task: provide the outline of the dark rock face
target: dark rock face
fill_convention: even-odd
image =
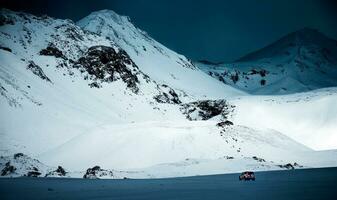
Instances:
[[[266,162],[265,159],[257,157],[258,156],[253,156],[252,158],[257,161],[260,162]]]
[[[15,154],[14,155],[14,159],[17,159],[24,156],[24,154],[22,153],[17,153]]]
[[[221,118],[226,119],[228,114],[230,113],[232,108],[234,108],[235,107],[230,105],[224,100],[204,100],[202,101],[198,101],[185,104],[182,105],[181,111],[185,114],[187,119],[192,120],[199,120],[199,118],[202,120],[207,120],[219,115],[221,115]]]
[[[40,170],[36,167],[32,167],[29,169],[33,171],[28,171],[26,175],[24,176],[33,177],[39,177],[41,174],[42,173],[38,171]]]
[[[260,83],[262,86],[266,84],[266,80],[264,79],[263,78],[260,82]]]
[[[5,165],[5,166],[1,171],[1,176],[5,176],[15,172],[16,168],[9,163],[11,162],[7,162]]]
[[[1,13],[0,18],[0,26],[9,25],[14,25],[15,24],[13,20],[12,19],[7,17]]]
[[[84,178],[97,178],[96,173],[101,170],[100,166],[95,166],[92,168],[88,168],[86,172],[83,177]]]
[[[58,168],[56,170],[49,172],[45,175],[45,177],[54,176],[65,176],[67,173],[63,167],[62,166],[58,166]]]
[[[65,169],[60,166],[59,165],[56,171],[58,173],[64,176],[66,173],[66,171],[64,170]]]
[[[28,177],[37,177],[41,175],[41,173],[37,171],[29,171],[27,174]]]
[[[31,71],[36,75],[42,79],[47,81],[51,83],[52,83],[50,79],[46,76],[42,69],[32,61],[30,61],[28,67],[27,65],[27,69]]]
[[[295,169],[295,167],[290,163],[283,165],[277,165],[281,168],[292,169]]]
[[[154,99],[159,103],[167,103],[176,104],[180,104],[181,102],[176,92],[171,88],[170,88],[166,85],[162,85],[160,86],[164,88],[162,89],[169,91],[167,92],[163,92],[158,95],[154,96]]]
[[[253,69],[247,74],[250,75],[258,74],[262,77],[263,77],[267,76],[265,75],[269,73],[267,70],[263,69],[259,70],[255,69]]]
[[[227,120],[225,121],[224,121],[217,123],[217,126],[220,127],[224,127],[234,125],[234,123],[228,120]]]
[[[75,61],[74,67],[80,69],[81,73],[87,72],[89,75],[91,80],[94,80],[93,84],[91,84],[91,87],[99,87],[98,81],[103,82],[112,82],[121,79],[128,85],[126,86],[136,94],[139,90],[137,85],[139,82],[137,75],[140,74],[137,66],[133,62],[124,50],[119,49],[117,52],[113,47],[101,46],[94,46],[89,48],[87,52],[76,63]]]
[[[224,63],[222,62],[215,62],[207,60],[199,60],[198,62],[208,65],[219,65]]]
[[[234,84],[238,81],[239,81],[239,75],[237,71],[235,74],[231,75],[231,77],[230,77],[232,80]]]
[[[100,166],[95,166],[92,168],[88,168],[86,172],[83,177],[83,178],[90,179],[95,179],[105,176],[113,177],[113,175],[112,171],[105,170],[100,168]]]
[[[6,47],[0,46],[0,49],[10,52],[12,52],[12,50],[10,48]]]
[[[225,79],[221,76],[218,76],[218,80],[224,83],[226,83]]]
[[[302,168],[303,166],[298,164],[298,163],[295,162],[293,165],[295,167],[297,167]]]
[[[41,55],[49,56],[53,56],[57,58],[61,58],[66,59],[66,58],[63,54],[61,50],[58,49],[55,45],[51,43],[52,44],[49,44],[46,48],[41,50],[39,53]]]

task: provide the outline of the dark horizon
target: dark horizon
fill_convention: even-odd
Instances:
[[[111,0],[82,1],[76,0],[70,1],[62,0],[58,1],[42,0],[29,1],[21,0],[1,0],[2,7],[17,11],[22,11],[38,15],[46,14],[52,17],[76,21],[88,15],[95,10],[110,9],[121,15],[129,16],[132,22],[155,39],[169,48],[194,60],[209,60],[215,62],[231,62],[245,55],[268,45],[291,32],[307,27],[316,29],[331,38],[337,40],[337,20],[336,4],[333,0],[321,1],[316,0],[276,1],[259,0],[251,1],[244,0],[238,1],[230,1],[211,0],[206,2],[199,0],[187,0],[183,1],[173,0],[164,0],[159,2],[154,0],[141,0],[137,1],[127,0]]]

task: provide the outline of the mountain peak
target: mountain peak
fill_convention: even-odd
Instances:
[[[273,43],[261,49],[254,52],[248,54],[240,58],[238,61],[248,61],[283,56],[289,54],[286,52],[291,52],[291,49],[298,49],[304,47],[311,47],[309,48],[315,47],[315,49],[328,49],[332,52],[337,52],[336,46],[337,42],[333,39],[329,38],[319,31],[312,28],[306,27],[290,33],[289,33]]]
[[[79,21],[78,20],[78,24],[83,24],[88,23],[92,21],[96,21],[98,20],[102,22],[103,20],[104,22],[105,23],[109,23],[107,24],[114,23],[123,24],[128,23],[130,22],[130,18],[127,16],[123,16],[118,14],[112,10],[105,9],[103,10],[95,11],[90,14]]]
[[[283,38],[289,38],[289,39],[293,38],[293,40],[300,45],[313,44],[317,43],[321,43],[329,38],[322,33],[320,32],[316,29],[306,27],[304,28],[289,34]]]
[[[320,32],[316,29],[308,27],[303,27],[305,28],[300,29],[294,32],[297,33],[318,33]]]

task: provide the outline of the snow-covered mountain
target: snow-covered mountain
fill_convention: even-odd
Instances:
[[[222,98],[225,96],[231,96],[243,93],[231,87],[225,86],[226,87],[220,86],[218,82],[211,80],[203,74],[187,59],[185,57],[174,52],[153,39],[145,32],[139,29],[132,24],[129,18],[125,16],[121,16],[110,10],[102,10],[93,13],[79,21],[76,24],[84,30],[88,31],[113,41],[119,46],[127,52],[132,59],[141,69],[145,73],[159,83],[169,85],[179,91],[183,91],[187,93],[191,96],[195,96],[200,99],[201,98],[207,96],[207,98]]]
[[[0,13],[0,124],[0,165],[4,176],[16,176],[33,174],[39,176],[64,176],[64,168],[70,177],[96,176],[113,178],[132,177],[164,177],[216,173],[235,172],[245,169],[264,170],[303,167],[336,166],[337,162],[333,157],[335,151],[321,152],[315,151],[301,143],[306,142],[291,132],[282,133],[284,126],[271,126],[254,126],[253,119],[245,115],[254,104],[246,103],[255,98],[256,105],[266,108],[268,100],[251,96],[244,92],[218,81],[197,68],[186,58],[165,47],[134,26],[128,18],[107,10],[95,12],[76,23],[69,20],[63,20],[2,9]],[[326,99],[332,103],[337,96],[337,92],[332,89],[327,93],[308,93],[303,96],[287,96],[278,99],[270,97],[281,105],[302,99],[299,104],[305,108],[319,103],[318,99]],[[328,140],[325,134],[315,142]],[[335,119],[335,110],[330,110],[331,119]],[[261,120],[270,117],[267,112]],[[305,138],[313,138],[315,132]],[[313,112],[309,121],[315,119]],[[331,124],[330,129],[334,129],[335,125]],[[314,126],[315,131],[320,130]]]
[[[317,31],[309,28],[304,29],[291,33],[272,44],[262,49],[244,56],[235,63],[225,64],[214,64],[207,62],[201,62],[195,64],[208,74],[225,83],[234,87],[253,94],[287,94],[308,91],[321,88],[337,86],[337,41],[329,38]]]

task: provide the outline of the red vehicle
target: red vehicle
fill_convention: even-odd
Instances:
[[[241,174],[239,177],[240,182],[242,180],[251,180],[255,181],[255,176],[254,172],[248,171],[246,171],[242,173]]]

